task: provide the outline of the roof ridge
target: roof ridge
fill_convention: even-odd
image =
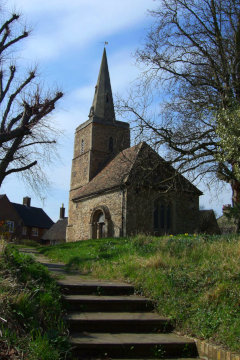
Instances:
[[[39,209],[45,212],[41,207],[31,206],[27,206],[23,204],[12,202],[10,203],[15,204],[20,206],[24,206],[26,208],[32,208]]]
[[[127,182],[129,178],[133,168],[133,166],[135,163],[140,151],[144,145],[145,144],[147,143],[143,142],[140,142],[140,143],[130,148],[127,149],[130,149],[136,147],[138,147],[134,162],[132,162],[129,172],[126,178],[125,182]]]

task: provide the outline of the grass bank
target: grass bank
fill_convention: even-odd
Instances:
[[[1,255],[0,264],[0,359],[7,359],[55,360],[65,359],[69,349],[66,327],[63,321],[63,310],[61,306],[59,290],[54,280],[50,277],[47,269],[38,263],[36,263],[32,257],[19,253],[15,247],[11,246],[7,246]]]
[[[180,332],[203,339],[209,340],[230,350],[240,352],[240,236],[190,236],[186,235],[173,236],[156,238],[142,235],[131,238],[92,240],[47,247],[40,251],[52,259],[65,262],[68,269],[77,268],[83,273],[104,279],[121,279],[135,284],[138,291],[150,297],[155,301],[157,310],[160,314],[169,316],[176,320],[176,328]]]

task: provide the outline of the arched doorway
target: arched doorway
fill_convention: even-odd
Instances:
[[[90,238],[97,239],[108,237],[112,236],[111,225],[111,218],[109,210],[106,206],[100,206],[92,210],[92,212],[90,222]]]

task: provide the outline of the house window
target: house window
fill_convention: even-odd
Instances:
[[[32,236],[38,236],[38,228],[33,227],[32,230]]]
[[[85,153],[84,152],[84,141],[82,138],[81,143],[81,154]]]
[[[28,227],[24,226],[22,228],[22,235],[27,235],[27,228]]]
[[[12,233],[14,232],[14,221],[7,221],[8,229],[9,232]]]

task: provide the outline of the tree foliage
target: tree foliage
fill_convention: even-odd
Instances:
[[[43,164],[49,160],[51,156],[51,151],[56,143],[56,132],[52,126],[48,115],[54,110],[56,102],[64,95],[60,91],[44,93],[40,84],[36,81],[37,76],[36,69],[31,70],[25,75],[18,69],[15,61],[10,54],[13,54],[16,45],[29,36],[29,32],[25,28],[21,28],[19,21],[21,17],[17,14],[12,14],[8,19],[4,20],[0,26],[0,108],[1,112],[0,123],[0,187],[6,177],[13,173],[18,173],[23,174],[24,178],[30,181],[31,184],[36,187],[44,180]]]
[[[183,172],[194,171],[197,176],[208,174],[231,184],[234,195],[234,201],[240,202],[240,191],[239,172],[235,170],[239,167],[239,156],[240,152],[238,135],[240,134],[239,117],[236,112],[240,102],[240,0],[158,0],[158,8],[150,12],[154,20],[153,24],[147,36],[144,47],[136,52],[138,62],[145,65],[147,69],[141,79],[141,87],[148,96],[150,88],[158,92],[159,98],[164,90],[167,95],[159,115],[154,117],[147,117],[146,103],[136,96],[121,102],[120,111],[132,113],[141,133],[146,134],[155,145],[166,145],[169,151],[172,162]],[[235,138],[234,150],[230,150],[226,145],[233,134]],[[234,118],[234,126],[231,119]]]

